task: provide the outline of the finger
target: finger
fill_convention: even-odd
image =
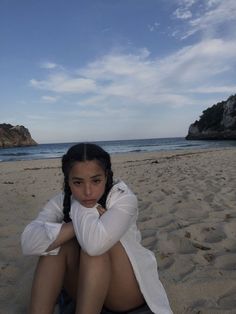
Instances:
[[[104,208],[100,205],[98,205],[97,208],[98,212],[100,215],[100,216],[105,213],[106,209]]]

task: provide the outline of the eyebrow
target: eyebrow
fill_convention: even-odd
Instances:
[[[102,177],[102,174],[98,174],[96,175],[95,175],[91,177],[90,178],[90,179],[94,179],[97,178]],[[75,179],[80,180],[85,180],[82,178],[74,176],[73,178],[72,176],[72,180],[77,180]]]

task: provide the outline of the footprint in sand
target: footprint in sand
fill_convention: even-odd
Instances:
[[[199,299],[199,300],[194,301],[187,309],[185,313],[188,314],[194,314],[192,313],[201,314],[205,312],[201,311],[201,310],[206,308],[207,304],[207,301],[203,299]]]
[[[209,243],[217,243],[227,238],[227,236],[221,226],[208,226],[205,224],[202,226],[198,226],[192,227],[192,233],[195,234],[194,239],[200,242]]]
[[[223,243],[223,246],[226,252],[236,253],[236,243],[235,239],[225,239]]]
[[[236,288],[229,293],[219,298],[219,300],[217,302],[220,308],[230,310],[235,310],[236,308]]]
[[[195,269],[195,265],[192,261],[189,255],[179,255],[175,260],[171,266],[168,270],[168,275],[171,279],[172,280],[176,282],[183,281],[185,280],[187,276],[191,274]]]
[[[216,267],[220,269],[229,271],[236,270],[236,254],[226,254],[216,257],[215,264]]]
[[[224,226],[224,230],[228,237],[231,238],[235,239],[236,237],[236,222],[234,221],[230,221]]]
[[[158,235],[160,236],[158,245],[160,249],[162,252],[171,253],[187,254],[191,254],[197,252],[197,248],[193,246],[191,241],[189,239],[180,237],[176,235],[170,235],[166,234],[168,235]]]
[[[157,261],[159,271],[166,270],[172,266],[175,260],[174,259],[172,255],[172,254],[171,254],[160,253],[156,254]]]
[[[202,231],[205,233],[204,241],[210,243],[216,243],[221,241],[226,238],[226,234],[221,230],[218,228],[208,228]]]

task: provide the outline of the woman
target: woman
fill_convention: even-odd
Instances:
[[[137,199],[124,182],[120,181],[113,182],[113,176],[109,154],[95,144],[82,143],[71,147],[62,159],[62,169],[64,176],[64,192],[57,195],[48,202],[35,220],[26,227],[22,235],[22,245],[23,253],[29,255],[40,255],[33,282],[30,306],[30,314],[52,314],[58,297],[62,289],[75,301],[75,314],[121,313],[150,313],[167,314],[172,313],[163,287],[158,277],[156,261],[153,253],[146,249],[140,244],[141,236],[136,226],[137,214]]]

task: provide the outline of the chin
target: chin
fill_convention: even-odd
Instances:
[[[92,208],[98,203],[96,202],[85,201],[80,203],[82,204],[82,205],[87,208]]]

